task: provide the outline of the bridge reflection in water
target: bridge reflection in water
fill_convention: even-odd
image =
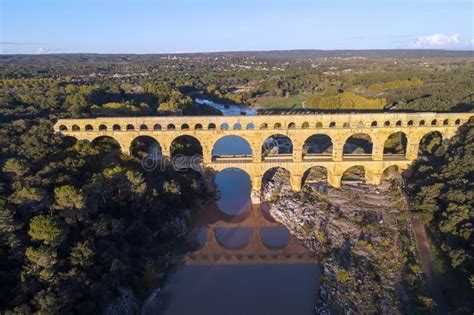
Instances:
[[[314,254],[300,244],[298,240],[291,236],[288,230],[275,221],[265,209],[266,205],[249,205],[250,209],[243,214],[235,216],[227,215],[217,208],[217,204],[213,203],[207,206],[204,212],[197,220],[194,231],[190,235],[191,240],[199,247],[184,257],[184,263],[190,265],[239,264],[298,264],[317,263]]]

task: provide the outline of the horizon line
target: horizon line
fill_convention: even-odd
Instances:
[[[0,52],[0,55],[25,55],[29,56],[52,55],[76,55],[80,54],[89,55],[175,55],[198,54],[213,54],[236,53],[251,53],[274,52],[295,52],[299,51],[304,52],[316,51],[321,52],[347,52],[351,51],[356,52],[383,51],[410,51],[417,52],[415,51],[436,52],[469,52],[474,53],[474,48],[468,49],[453,49],[431,48],[400,48],[354,49],[323,49],[301,48],[295,49],[280,49],[258,50],[221,50],[211,51],[169,52],[150,52],[145,53],[127,52],[55,52],[33,53],[6,53]]]

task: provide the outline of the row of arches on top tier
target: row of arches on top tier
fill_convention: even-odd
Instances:
[[[171,123],[167,125],[155,124],[151,126],[144,124],[137,126],[130,124],[125,125],[113,124],[111,127],[104,124],[99,125],[97,129],[99,131],[133,131],[138,130],[143,131],[152,130],[156,131],[167,130],[204,130],[204,125],[200,123],[195,124],[191,127],[190,124],[185,123],[178,125]],[[94,127],[90,124],[85,125],[83,130],[79,125],[75,124],[71,126],[71,131],[94,131]],[[223,122],[219,127],[220,130],[230,130],[229,124]],[[233,130],[239,130],[244,129],[240,123],[235,123],[232,127]],[[209,123],[206,129],[211,130],[217,129],[217,125],[213,123]],[[245,129],[250,130],[256,129],[253,123],[249,123],[245,127]],[[64,125],[60,125],[59,128],[60,131],[68,131],[68,127]]]
[[[276,156],[292,158],[290,155],[293,153],[293,143],[288,137],[277,134],[266,139],[262,144],[259,152],[253,152],[252,147],[247,140],[240,136],[232,135],[227,135],[220,138],[214,143],[211,153],[212,156],[244,156],[249,157],[255,154],[261,154],[263,159],[269,157]],[[316,134],[307,138],[303,145],[303,153],[305,157],[310,158],[313,156],[331,157],[333,150],[333,142],[329,136],[322,134]],[[183,135],[174,139],[170,147],[170,154],[172,158],[178,155],[190,156],[197,155],[203,155],[203,148],[199,140],[192,136],[188,135]],[[356,134],[349,137],[345,142],[343,148],[343,156],[362,155],[371,155],[373,150],[373,144],[371,138],[366,134]],[[142,157],[153,152],[161,155],[162,151],[161,145],[154,137],[142,135],[134,139],[130,147],[130,153],[135,156]],[[383,151],[383,155],[406,155],[407,151],[407,136],[402,132],[396,132],[387,137],[384,144]],[[419,149],[421,153],[431,152],[442,144],[442,135],[436,131],[428,133],[421,139]],[[114,144],[116,149],[120,149],[120,145],[112,137],[106,136],[99,136],[93,142],[97,142],[107,137]]]
[[[278,122],[273,124],[263,123],[257,126],[253,123],[249,123],[245,125],[238,123],[232,125],[225,123],[218,125],[214,123],[210,123],[206,125],[199,123],[193,125],[186,123],[179,125],[171,123],[166,125],[156,124],[151,125],[145,124],[136,125],[132,124],[123,125],[115,124],[111,126],[104,124],[98,126],[98,131],[133,131],[138,130],[143,131],[152,130],[156,131],[167,130],[203,130],[205,126],[207,130],[213,130],[218,129],[223,130],[240,130],[244,129],[248,130],[259,129],[294,129],[299,128],[303,129],[316,128],[356,128],[377,127],[388,127],[392,126],[399,127],[406,126],[410,127],[421,126],[448,126],[451,122],[455,125],[460,125],[462,120],[458,119],[451,121],[448,119],[440,120],[434,119],[429,121],[423,120],[408,120],[404,126],[401,119],[394,122],[389,120],[383,121],[373,121],[368,124],[362,121],[355,123],[344,122],[344,123],[331,122],[327,123],[319,122],[312,124],[304,121],[301,125],[291,122],[286,125]],[[71,126],[71,131],[94,131],[94,127],[90,124],[85,125],[82,129],[79,125],[75,124]],[[69,131],[67,125],[59,125],[59,131]]]

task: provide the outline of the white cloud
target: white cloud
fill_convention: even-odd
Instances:
[[[44,49],[40,47],[40,48],[37,49],[35,53],[36,54],[43,54],[44,53]]]
[[[450,34],[452,35],[444,34],[435,34],[427,36],[422,36],[417,38],[407,46],[410,48],[447,48],[452,47],[458,44],[461,34]]]

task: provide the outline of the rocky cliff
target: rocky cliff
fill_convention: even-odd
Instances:
[[[290,229],[293,234],[320,257],[322,269],[321,287],[316,312],[320,314],[341,313],[372,313],[395,314],[401,311],[401,276],[403,268],[403,257],[400,248],[396,217],[400,210],[395,206],[400,204],[400,195],[395,192],[396,187],[387,182],[377,188],[359,181],[346,184],[340,189],[331,188],[322,183],[308,184],[300,194],[290,190],[289,185],[276,173],[263,190],[263,199],[270,202],[272,216]]]

